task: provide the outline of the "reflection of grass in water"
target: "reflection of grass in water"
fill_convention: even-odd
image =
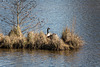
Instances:
[[[15,64],[15,62],[3,61],[1,61],[0,65],[1,67],[11,65]]]
[[[73,59],[74,61],[77,57],[77,52],[79,52],[78,48],[77,50],[68,51],[70,50],[62,51],[56,51],[50,50],[52,51],[46,50],[37,50],[23,49],[0,49],[0,54],[1,52],[0,56],[4,58],[3,61],[6,60],[4,61],[9,60],[6,58],[12,59],[13,62],[10,62],[6,64],[5,62],[5,65],[8,65],[13,64],[11,65],[15,64],[13,65],[17,64],[15,63],[20,64],[18,63],[23,64],[24,62],[29,63],[33,62],[32,63],[38,62],[36,63],[44,61],[45,62],[46,61],[50,61],[51,58],[54,63],[56,62],[53,61],[57,60],[61,60],[58,62],[57,63],[58,63],[62,61],[67,62],[73,62]],[[20,60],[23,59],[25,60]]]
[[[2,55],[3,52],[5,52],[6,53],[5,56],[10,54],[10,55],[16,55],[18,53],[18,54],[21,54],[24,55],[24,54],[27,54],[27,53],[34,56],[35,54],[39,54],[40,55],[41,54],[42,56],[50,55],[50,54],[54,54],[54,55],[64,55],[64,56],[70,56],[70,55],[73,55],[81,50],[80,49],[75,49],[75,50],[65,50],[65,51],[53,51],[52,49],[50,52],[49,50],[39,50],[39,49],[32,50],[32,49],[0,49],[0,52],[1,54],[0,55]],[[11,54],[10,53],[11,53]]]
[[[79,49],[75,50],[71,50],[70,52],[70,50],[64,51],[56,51],[42,50],[36,50],[22,49],[0,49],[0,54],[1,52],[0,56],[9,56],[10,54],[10,57],[15,57],[20,59],[25,56],[28,58],[29,56],[30,58],[28,59],[32,58],[30,59],[34,61],[34,59],[35,61],[37,57],[38,58],[42,57],[42,59],[47,60],[48,60],[49,57],[56,58],[54,59],[59,59],[59,57],[65,56],[73,58],[75,58],[75,57],[77,53],[78,51],[79,53]],[[66,60],[70,60],[70,58],[68,59],[64,59]],[[5,54],[6,55],[3,54],[4,52]],[[27,55],[28,55],[28,56],[27,57]]]

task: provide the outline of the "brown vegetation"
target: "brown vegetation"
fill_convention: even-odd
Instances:
[[[7,35],[9,36],[5,36],[0,39],[0,48],[23,48],[23,45],[24,47],[27,42],[26,38],[23,36],[22,35],[20,28],[19,29],[13,28],[15,29],[11,30],[9,34]]]
[[[27,41],[28,45],[27,43],[26,48],[40,49],[51,50],[62,50],[69,49],[69,46],[64,43],[63,40],[59,39],[60,38],[56,35],[55,34],[53,35],[49,38],[42,32],[39,33],[29,32],[27,37]]]
[[[9,32],[8,36],[17,37],[22,37],[23,35],[19,26],[18,26],[14,28]]]
[[[70,31],[67,27],[63,32],[62,34],[62,38],[60,39],[57,34],[52,34],[52,35],[48,37],[42,32],[38,33],[30,32],[28,33],[27,37],[22,36],[22,34],[20,30],[21,35],[20,36],[16,34],[20,33],[19,32],[17,33],[15,32],[19,30],[17,29],[15,29],[10,32],[8,36],[3,36],[3,34],[0,34],[0,48],[17,48],[15,49],[23,48],[34,49],[38,49],[53,50],[66,50],[78,48],[81,46],[82,46],[83,42],[81,38],[77,35],[71,32]]]
[[[62,35],[62,39],[63,39],[65,43],[69,45],[69,48],[73,49],[78,48],[83,45],[83,41],[82,38],[70,31],[71,30],[67,28],[63,31]]]
[[[2,41],[4,36],[2,35],[4,34],[0,33],[0,43]]]

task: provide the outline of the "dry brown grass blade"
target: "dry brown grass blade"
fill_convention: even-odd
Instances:
[[[70,29],[66,28],[63,32],[62,34],[62,38],[66,44],[68,44],[71,49],[78,48],[83,45],[83,41],[81,37],[80,37],[74,33],[70,32]]]

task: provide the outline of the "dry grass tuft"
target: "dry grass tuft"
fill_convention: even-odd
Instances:
[[[22,37],[23,35],[19,26],[17,28],[13,28],[9,33],[8,36],[18,37]]]
[[[0,45],[2,41],[4,37],[4,36],[1,32],[0,35]]]
[[[69,48],[74,49],[74,48],[78,48],[83,45],[83,40],[81,39],[82,38],[72,32],[71,33],[70,29],[66,28],[63,32],[62,35],[62,39],[63,39],[65,43],[69,45]]]
[[[3,48],[10,48],[11,47],[10,43],[11,45],[11,41],[9,36],[5,36],[3,39],[0,47]]]
[[[35,40],[35,33],[33,32],[29,32],[27,36],[27,45],[26,43],[25,48],[34,48]]]
[[[52,50],[59,50],[60,46],[60,40],[58,36],[54,34],[54,35],[51,36],[51,42]]]
[[[9,36],[5,36],[1,42],[0,44],[0,48],[16,48],[17,49],[22,48],[26,45],[24,44],[27,44],[27,41],[25,37],[15,37]]]
[[[55,34],[51,34],[53,35],[49,37],[51,38],[47,38],[48,44],[46,46],[47,49],[52,50],[65,50],[69,49],[69,46],[64,43],[62,39],[61,39]]]
[[[3,35],[4,34],[0,33],[0,37],[3,37]]]
[[[39,49],[52,50],[64,50],[69,49],[69,46],[64,43],[63,40],[59,39],[59,37],[55,34],[52,35],[48,38],[43,32],[37,33],[29,32],[27,38],[27,43],[28,41],[27,48]]]
[[[78,48],[83,45],[83,42],[81,38],[77,35],[70,31],[71,30],[67,28],[63,31],[62,35],[62,38],[61,39],[57,36],[59,35],[53,34],[48,37],[42,32],[38,33],[30,32],[28,33],[27,37],[24,37],[21,32],[20,28],[19,27],[19,31],[18,33],[18,29],[15,28],[15,29],[10,32],[9,35],[10,36],[3,36],[3,34],[0,34],[0,48],[15,48],[17,49],[22,48],[37,49],[53,50],[66,50]]]
[[[60,41],[60,48],[58,49],[63,50],[69,50],[69,45],[64,43],[64,42],[61,38]]]
[[[35,39],[36,37],[35,42],[35,47],[38,49],[43,49],[44,47],[43,46],[47,44],[47,39],[44,33],[43,32],[39,32],[41,33],[35,35]]]
[[[11,42],[10,46],[11,44],[11,48],[14,48],[19,49],[20,48],[24,48],[27,43],[27,39],[24,37],[10,37]]]

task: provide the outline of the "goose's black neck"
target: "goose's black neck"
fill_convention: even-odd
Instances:
[[[51,28],[47,28],[47,35],[49,33],[49,29]]]

